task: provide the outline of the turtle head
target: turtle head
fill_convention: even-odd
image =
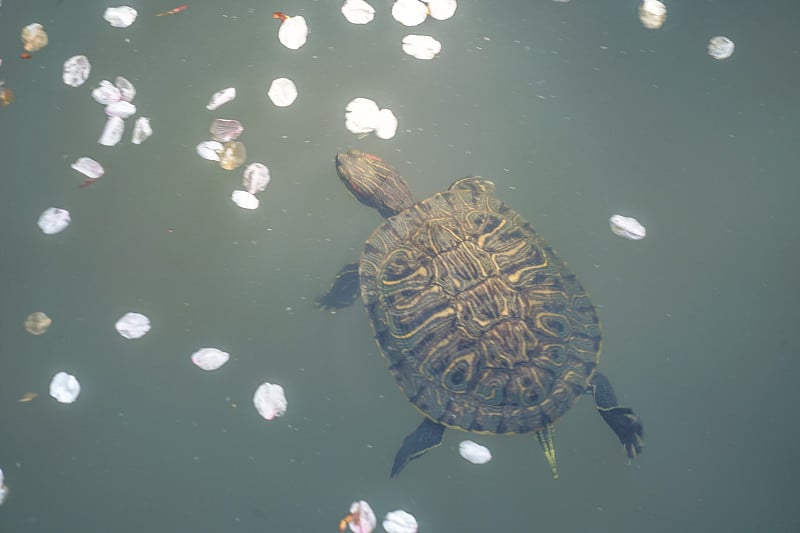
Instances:
[[[415,201],[405,181],[396,169],[379,157],[364,153],[356,149],[352,149],[347,152],[336,154],[336,167],[338,175],[348,189],[361,203],[378,210],[383,217],[388,218],[413,205]]]

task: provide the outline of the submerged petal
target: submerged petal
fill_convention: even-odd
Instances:
[[[34,312],[27,317],[24,323],[24,327],[26,331],[34,335],[42,335],[47,331],[52,323],[52,321],[44,312]]]
[[[639,221],[634,218],[620,215],[613,215],[609,220],[611,231],[616,235],[631,240],[640,240],[646,237],[646,229]]]
[[[212,123],[209,130],[213,140],[225,143],[236,139],[243,133],[243,126],[239,121],[231,119],[225,119],[217,118]]]
[[[128,312],[115,323],[115,327],[120,335],[127,339],[137,339],[142,337],[149,331],[151,326],[148,317],[139,313]]]
[[[223,168],[227,170],[233,170],[243,164],[246,159],[246,149],[243,143],[236,141],[231,141],[224,144],[222,150],[219,155],[220,165]]]
[[[107,105],[122,100],[122,95],[120,89],[107,80],[102,80],[97,88],[92,91],[92,96],[94,100],[101,104]]]
[[[487,448],[470,440],[466,440],[459,443],[459,452],[462,457],[473,464],[484,464],[489,462],[492,458],[491,451]]]
[[[28,52],[35,52],[45,47],[48,43],[48,37],[42,25],[38,23],[33,23],[24,27],[21,32],[21,39],[23,43],[24,50]]]
[[[121,76],[117,76],[115,80],[115,86],[120,90],[121,99],[127,102],[132,102],[135,96],[136,92],[135,88],[131,82],[125,78]]]
[[[372,533],[376,527],[377,519],[374,512],[368,503],[364,500],[360,500],[352,503],[349,509],[349,513],[342,521],[340,525],[340,531],[345,527],[341,524],[347,524],[353,533]]]
[[[717,60],[725,60],[733,55],[735,46],[733,41],[725,36],[717,36],[710,39],[707,48],[708,55]]]
[[[49,388],[49,395],[61,403],[72,403],[78,398],[80,391],[80,385],[77,379],[72,375],[65,372],[58,372],[51,381]]]
[[[255,407],[260,415],[267,420],[271,420],[276,417],[282,416],[285,412],[287,407],[287,403],[283,388],[279,385],[266,382],[257,387],[253,400]]]
[[[44,234],[56,234],[64,230],[70,223],[71,219],[69,211],[60,208],[50,207],[43,212],[39,218],[38,225]]]
[[[278,78],[273,80],[268,91],[268,96],[275,106],[284,107],[291,105],[296,99],[298,94],[296,86],[293,81],[287,78]]]
[[[204,370],[210,371],[218,369],[226,363],[229,359],[229,353],[220,350],[216,348],[203,348],[192,354],[191,359],[195,365]]]
[[[92,158],[86,157],[79,157],[70,167],[74,169],[90,178],[96,179],[102,177],[104,174],[104,170],[101,164]]]
[[[665,5],[658,0],[643,0],[639,7],[639,17],[642,24],[645,28],[652,29],[659,29],[664,23],[667,16],[667,9]]]
[[[84,55],[77,55],[66,60],[63,66],[63,71],[62,78],[65,84],[74,87],[79,87],[87,80],[91,70],[91,66],[88,58]]]

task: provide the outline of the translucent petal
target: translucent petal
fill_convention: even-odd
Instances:
[[[218,369],[226,363],[229,359],[229,353],[220,350],[216,348],[203,348],[192,354],[191,359],[195,365],[204,370],[210,371]]]
[[[77,379],[72,375],[65,372],[58,372],[51,381],[49,388],[49,394],[60,403],[72,403],[78,398],[80,391],[80,385]]]
[[[377,519],[375,513],[366,501],[361,500],[352,503],[349,509],[350,513],[348,517],[350,519],[348,523],[350,530],[354,533],[372,533],[377,525]]]
[[[224,144],[222,150],[219,155],[220,159],[220,166],[227,170],[233,170],[243,164],[246,159],[246,149],[243,143],[236,141],[232,141]]]
[[[120,335],[127,339],[137,339],[143,336],[149,331],[151,326],[149,318],[139,313],[128,312],[115,323],[115,327]]]
[[[717,36],[710,39],[707,49],[709,55],[716,60],[723,60],[729,58],[734,52],[735,45],[732,40],[724,36]]]
[[[44,312],[34,312],[27,317],[24,323],[24,327],[26,331],[34,335],[42,335],[47,331],[52,323],[52,321]]]
[[[45,47],[48,43],[48,37],[42,25],[38,23],[33,23],[24,27],[21,32],[21,39],[23,43],[24,50],[28,52],[35,52]]]
[[[271,420],[284,414],[287,407],[287,403],[283,388],[279,385],[266,382],[257,387],[253,400],[255,407],[260,415],[267,420]]]
[[[489,449],[470,440],[466,440],[459,443],[459,452],[462,457],[473,464],[484,464],[489,462],[493,458]]]
[[[640,240],[646,237],[646,228],[637,220],[635,218],[618,215],[613,215],[609,220],[611,231],[616,235],[631,240]]]
[[[246,191],[252,194],[256,194],[264,190],[270,181],[270,175],[269,170],[263,163],[252,163],[246,167],[243,176],[243,185]]]
[[[79,157],[71,166],[71,168],[85,175],[90,178],[96,179],[102,177],[104,174],[104,170],[101,164],[92,158],[84,157]]]
[[[77,55],[66,60],[63,66],[63,71],[62,78],[65,84],[74,87],[79,87],[87,80],[91,70],[91,66],[88,58],[84,55]]]
[[[70,223],[71,219],[69,211],[60,208],[50,207],[42,213],[38,220],[38,225],[44,234],[56,234],[64,230]]]
[[[278,78],[273,80],[268,91],[268,96],[275,106],[284,107],[291,105],[296,99],[298,94],[296,86],[293,81],[287,78]]]
[[[643,26],[649,29],[658,29],[663,25],[667,17],[667,9],[665,5],[658,0],[643,0],[639,8],[639,17]]]
[[[112,27],[125,28],[131,25],[136,19],[138,14],[136,10],[127,6],[121,6],[119,7],[111,7],[105,10],[103,17]]]
[[[213,140],[225,143],[236,139],[243,133],[243,126],[239,121],[231,119],[225,119],[217,118],[212,123],[209,130]]]

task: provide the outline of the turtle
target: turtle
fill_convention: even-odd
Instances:
[[[553,425],[584,393],[593,395],[595,407],[619,439],[630,461],[643,450],[643,425],[631,408],[619,406],[609,379],[596,370],[601,349],[601,328],[597,312],[586,290],[564,262],[526,220],[496,197],[492,181],[474,176],[458,179],[446,190],[417,202],[399,171],[380,157],[352,149],[335,157],[337,173],[344,185],[360,202],[377,210],[385,220],[367,238],[358,262],[342,267],[327,292],[315,300],[315,306],[332,312],[354,303],[360,293],[382,355],[402,391],[424,417],[422,423],[404,439],[394,458],[390,478],[395,478],[409,462],[441,444],[446,428],[489,434],[536,434],[553,476],[557,478]]]

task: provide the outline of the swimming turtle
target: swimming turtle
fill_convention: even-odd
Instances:
[[[620,440],[630,459],[643,450],[643,426],[632,409],[619,406],[609,380],[596,370],[601,346],[600,324],[594,305],[575,275],[526,220],[495,197],[493,182],[475,176],[455,181],[447,190],[417,202],[397,170],[380,158],[354,149],[336,156],[336,169],[345,186],[364,204],[377,210],[386,219],[367,239],[358,263],[345,266],[337,275],[329,291],[315,301],[319,308],[333,310],[352,304],[360,293],[379,345],[400,388],[424,416],[424,421],[405,438],[395,457],[390,477],[395,478],[408,463],[441,443],[446,427],[472,432],[504,434],[535,432],[554,476],[557,477],[552,425],[585,393],[593,393],[595,407]]]

